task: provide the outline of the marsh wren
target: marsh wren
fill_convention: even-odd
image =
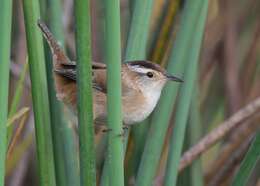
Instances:
[[[167,74],[166,70],[154,63],[143,60],[138,60],[134,61],[130,61],[122,64],[121,72],[122,84],[122,97],[123,121],[125,125],[130,125],[142,121],[149,116],[154,109],[160,97],[161,91],[168,80],[182,82],[182,80],[174,76]],[[47,41],[51,49],[53,57],[53,64],[55,84],[57,98],[76,111],[77,97],[76,65],[76,63],[70,60],[51,33],[46,25],[42,22],[38,20],[38,25]],[[106,65],[102,63],[92,62],[93,103],[94,121],[98,124],[105,124],[105,120],[107,115],[107,100],[106,93],[107,95],[106,80]]]

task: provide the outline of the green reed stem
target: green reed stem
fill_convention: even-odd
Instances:
[[[107,98],[108,122],[108,126],[111,130],[108,134],[108,154],[107,154],[109,170],[109,181],[111,186],[124,186],[124,177],[123,160],[124,155],[122,135],[122,125],[121,90],[121,55],[120,22],[120,0],[112,0],[110,1],[106,1],[105,6],[105,36],[106,40],[105,44],[106,50],[105,50],[107,66],[107,87],[108,91]]]
[[[50,27],[52,30],[55,37],[60,43],[63,47],[64,46],[65,40],[63,29],[62,14],[62,1],[60,0],[51,0],[49,3],[50,15],[49,24],[50,22]]]
[[[187,135],[189,135],[189,147],[193,146],[194,145],[198,142],[201,137],[203,129],[203,128],[200,115],[199,90],[199,83],[196,83],[195,86],[194,91],[194,95],[193,93],[190,109],[189,111],[190,113],[188,131]],[[190,171],[191,185],[194,186],[203,186],[203,180],[202,163],[200,158],[195,161],[194,161],[189,170]]]
[[[197,19],[197,23],[195,27],[193,32],[194,36],[191,40],[190,47],[190,54],[187,58],[187,63],[185,69],[184,79],[185,83],[180,90],[180,98],[178,101],[176,116],[174,122],[174,127],[173,132],[170,143],[170,150],[168,158],[165,179],[165,186],[171,186],[176,184],[178,171],[178,167],[184,140],[185,132],[188,116],[190,104],[192,99],[193,91],[197,73],[199,56],[200,52],[201,45],[203,38],[205,22],[207,17],[208,4],[208,0],[201,0],[200,2],[196,2],[199,4],[200,10],[196,15]],[[191,0],[186,3],[192,3]]]
[[[96,171],[95,158],[94,135],[93,117],[92,90],[92,84],[91,45],[91,40],[90,17],[90,0],[75,0],[76,26],[76,40],[77,62],[77,74],[78,96],[78,114],[79,128],[80,162],[80,182],[82,186],[91,186],[96,185]]]
[[[134,4],[134,11],[132,15],[130,29],[127,42],[127,46],[126,50],[125,61],[145,59],[146,58],[147,50],[146,46],[147,46],[148,35],[150,26],[150,20],[153,8],[153,4],[154,0],[144,0],[140,1],[136,1],[132,4]]]
[[[11,37],[12,15],[12,0],[4,0],[0,1],[0,20],[2,27],[1,25],[0,34],[0,101],[1,105],[0,114],[0,165],[0,186],[4,186],[5,168],[6,149],[7,149],[6,145],[7,139],[7,131],[6,126],[8,110],[8,100],[9,78],[10,59]]]
[[[39,2],[36,0],[24,0],[23,3],[26,31],[27,46],[28,50],[30,75],[32,87],[33,108],[34,110],[35,126],[37,149],[38,163],[40,179],[40,185],[56,186],[53,154],[52,138],[51,133],[49,105],[48,91],[47,90],[46,71],[44,57],[44,53],[41,33],[40,32],[37,26],[37,21],[40,17]]]
[[[54,150],[55,168],[56,177],[57,185],[64,186],[78,186],[79,184],[77,164],[76,148],[74,143],[73,130],[69,125],[69,119],[65,117],[63,109],[63,104],[57,100],[56,96],[56,92],[54,87],[53,70],[53,60],[48,46],[46,45],[45,49],[47,50],[46,54],[46,66],[47,72],[48,88],[50,105],[52,129],[53,143]],[[49,19],[50,28],[54,36],[63,47],[64,44],[64,39],[63,26],[61,18],[62,13],[61,8],[61,0],[53,0],[46,3],[50,14]],[[46,15],[46,12],[43,11],[43,14]]]
[[[161,98],[151,118],[150,128],[148,134],[147,139],[138,172],[136,183],[137,186],[150,186],[153,181],[159,161],[164,141],[165,136],[168,128],[168,124],[170,120],[171,114],[173,110],[175,99],[177,95],[179,84],[171,82],[166,86],[162,92]],[[177,34],[175,43],[173,48],[171,54],[169,62],[167,66],[167,71],[171,74],[178,75],[182,74],[186,62],[185,58],[189,53],[189,49],[190,40],[193,34],[193,28],[195,27],[196,19],[197,19],[196,14],[200,10],[197,2],[193,1],[186,4],[184,9],[182,13],[181,24]]]
[[[142,1],[136,1],[133,3],[133,11],[131,19],[131,23],[128,37],[125,58],[126,61],[134,60],[138,59],[145,60],[147,57],[147,44],[150,25],[150,19],[152,15],[153,6],[154,0],[144,0]],[[136,171],[140,161],[141,154],[142,154],[149,122],[150,121],[146,120],[132,127],[133,141],[134,145],[130,159],[127,163],[126,176],[126,181],[128,181],[128,178],[133,175]]]

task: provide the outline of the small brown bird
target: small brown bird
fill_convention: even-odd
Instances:
[[[148,61],[141,60],[137,61],[130,61],[122,64],[122,69],[121,73],[122,81],[122,99],[123,119],[124,125],[130,125],[142,121],[149,116],[154,109],[160,97],[161,92],[165,84],[169,80],[182,82],[182,80],[174,76],[167,74],[166,70],[154,63]],[[74,112],[76,111],[77,95],[76,67],[76,63],[70,60],[60,46],[47,27],[42,21],[38,21],[38,25],[47,41],[51,49],[53,57],[53,64],[56,92],[57,98],[62,101],[71,108]],[[94,62],[92,63],[93,85],[93,106],[95,123],[100,124],[104,124],[107,116],[107,100],[106,96],[107,92],[106,83],[106,65],[101,63]]]

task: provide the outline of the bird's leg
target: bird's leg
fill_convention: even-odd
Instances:
[[[116,136],[121,137],[123,137],[123,141],[124,139],[124,138],[126,135],[128,131],[129,127],[128,125],[123,124],[122,130],[123,131]],[[102,132],[106,133],[104,132],[110,132],[113,130],[110,128],[106,128],[102,130]]]
[[[123,130],[126,131],[129,129],[129,126],[124,124],[123,125]]]
[[[122,126],[123,131],[122,134],[119,134],[123,136],[129,128],[129,127],[130,126],[123,124],[123,128]],[[110,128],[106,128],[101,130],[103,131],[101,132],[109,132],[113,130]]]

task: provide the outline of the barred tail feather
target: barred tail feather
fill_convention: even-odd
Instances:
[[[41,30],[51,49],[53,57],[54,67],[56,68],[60,68],[60,65],[72,64],[71,63],[69,59],[66,55],[62,48],[52,34],[47,26],[43,21],[39,20],[38,21],[38,25]]]
[[[71,62],[69,58],[66,55],[62,48],[52,34],[45,23],[43,21],[39,20],[38,21],[38,25],[41,30],[51,49],[53,57],[53,64],[54,72],[53,72],[55,83],[56,95],[58,99],[68,105],[74,109],[76,108],[76,92],[77,88],[76,87],[76,83],[67,78],[60,74],[56,72],[62,70],[63,70],[66,66],[70,68],[75,68],[75,62]]]

